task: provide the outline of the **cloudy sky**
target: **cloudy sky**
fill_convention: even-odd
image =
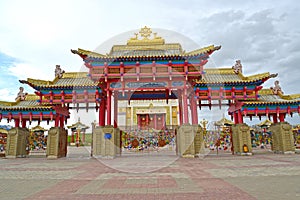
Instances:
[[[227,0],[167,0],[163,1],[155,0],[129,0],[125,1],[119,0],[90,0],[86,1],[80,0],[53,0],[49,1],[31,0],[0,0],[0,100],[13,101],[21,84],[17,81],[20,79],[33,78],[53,80],[55,64],[60,64],[65,71],[81,71],[83,61],[78,56],[71,53],[70,49],[81,48],[91,50],[97,49],[107,41],[119,34],[131,32],[146,25],[152,28],[169,30],[185,36],[196,43],[199,48],[213,44],[222,46],[221,50],[214,53],[211,57],[208,66],[219,67],[232,66],[237,58],[242,61],[244,74],[249,75],[266,72],[279,73],[278,79],[285,94],[300,93],[298,76],[300,71],[298,64],[300,60],[300,28],[298,20],[300,16],[300,4],[298,0]],[[268,87],[273,85],[274,79],[269,81],[263,86]],[[28,92],[33,92],[31,88],[25,87]],[[110,50],[102,48],[104,52]]]

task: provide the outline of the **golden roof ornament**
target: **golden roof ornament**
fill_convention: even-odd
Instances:
[[[283,95],[283,92],[279,84],[279,82],[277,79],[274,83],[275,86],[274,87],[270,87],[271,91],[272,89],[273,94],[278,95]]]
[[[148,40],[152,32],[152,30],[146,26],[143,28],[141,28],[141,30],[139,32],[142,37],[144,37],[144,39],[147,38]]]
[[[62,78],[63,74],[64,72],[65,74],[65,71],[61,69],[60,65],[56,65],[55,72],[55,77]]]
[[[157,33],[153,33],[151,29],[146,26],[140,29],[139,33],[134,33],[135,36],[131,38],[127,41],[127,45],[161,45],[165,44],[165,40],[157,35]],[[139,39],[140,38],[142,39]]]
[[[19,91],[16,98],[14,99],[16,100],[20,99],[21,101],[25,100],[26,96],[27,94],[29,94],[24,92],[24,88],[22,86],[21,88],[20,86]]]
[[[236,62],[234,66],[232,66],[232,68],[236,74],[242,73],[242,67],[241,60],[236,60]]]

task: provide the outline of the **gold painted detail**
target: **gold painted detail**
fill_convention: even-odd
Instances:
[[[235,74],[231,68],[218,68],[220,69],[215,68],[211,68],[209,69],[205,69],[206,74]]]
[[[53,85],[53,81],[39,80],[41,79],[33,79],[29,78],[26,80],[30,83],[34,85]]]
[[[152,44],[146,45],[126,45],[114,45],[111,50],[110,55],[114,52],[117,51],[125,51],[142,50],[173,50],[175,49],[180,51],[181,52],[182,52],[182,48],[180,44],[178,43],[169,43],[165,44],[157,45]]]
[[[66,72],[68,73],[64,73],[62,78],[86,78],[87,76],[87,72]]]
[[[232,69],[233,68],[221,68],[217,69],[205,69],[205,73],[206,72],[201,80],[195,80],[196,83],[207,83],[207,82],[211,83],[232,82],[236,82],[234,83],[241,82],[245,82],[245,83],[263,79],[264,78],[266,78],[271,77],[270,73],[265,73],[248,76],[247,77],[240,73],[236,74]],[[228,75],[227,80],[222,80],[224,79],[223,75]],[[205,77],[208,76],[211,78],[209,80]]]
[[[243,78],[246,80],[259,80],[270,76],[270,73],[266,72],[268,73],[263,73],[250,76],[246,77]]]
[[[77,50],[79,54],[87,55],[93,57],[105,57],[105,55],[91,51],[78,48],[78,50]]]
[[[277,96],[283,100],[289,100],[293,101],[294,100],[298,100],[300,98],[300,94],[283,95],[282,94],[274,95],[272,89],[263,89],[258,92],[258,94],[262,96],[269,95]]]
[[[146,26],[143,28],[139,31],[141,39],[139,39],[139,34],[137,33],[135,33],[135,37],[130,38],[127,42],[127,45],[155,45],[163,45],[165,42],[166,41],[162,38],[157,36],[157,33],[154,33],[152,34],[152,30]],[[151,37],[150,39],[151,35],[153,35],[152,39]]]
[[[186,55],[195,55],[203,53],[207,53],[207,52],[219,49],[219,45],[218,47],[213,46],[215,45],[211,45],[207,47],[205,47],[198,49],[185,53],[183,54]]]
[[[10,109],[8,108],[12,107],[12,109],[25,108],[49,108],[53,107],[48,105],[48,106],[44,104],[41,105],[35,102],[41,98],[38,95],[34,94],[27,94],[25,100],[21,101],[18,99],[14,102],[12,102],[0,101],[0,106],[1,108]],[[43,100],[45,100],[45,97],[42,97]]]

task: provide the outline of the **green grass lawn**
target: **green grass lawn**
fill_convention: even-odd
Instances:
[[[92,141],[92,134],[90,133],[86,133],[85,136],[85,141],[83,144],[81,140],[82,135],[80,133],[81,138],[80,136],[80,146],[90,146]],[[70,145],[71,141],[71,137],[73,136],[69,135],[68,136],[68,145]],[[74,140],[76,140],[76,136],[74,136]]]

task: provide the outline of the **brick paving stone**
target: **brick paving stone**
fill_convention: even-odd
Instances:
[[[202,158],[187,159],[168,154],[165,157],[161,151],[159,155],[127,155],[110,160],[90,158],[88,149],[84,147],[70,149],[71,154],[66,158],[51,160],[39,158],[0,159],[0,199],[123,199],[136,199],[140,200],[147,199],[230,199],[300,199],[299,183],[300,177],[300,155],[265,154],[261,153],[253,156],[239,156],[228,154],[214,155],[210,154]]]

